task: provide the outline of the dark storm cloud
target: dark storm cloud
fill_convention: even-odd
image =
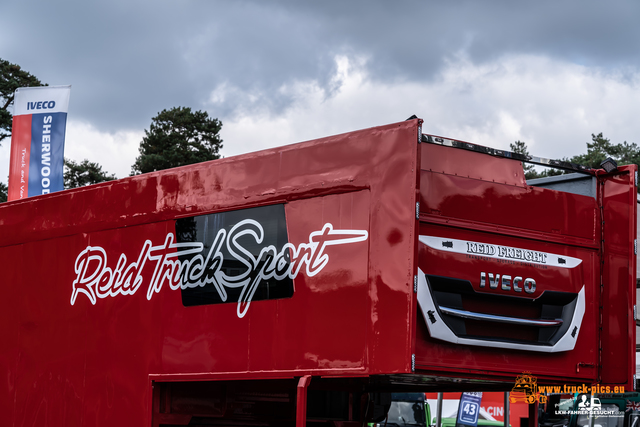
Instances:
[[[224,84],[243,91],[227,98],[210,113],[221,118],[252,108],[263,107],[277,114],[290,103],[289,95],[278,90],[286,83],[312,80],[329,90],[336,65],[333,58],[339,54],[366,58],[370,78],[381,81],[428,81],[436,77],[447,60],[461,54],[478,64],[512,54],[544,55],[588,66],[609,67],[638,67],[637,24],[640,8],[635,2],[568,1],[519,2],[331,1],[314,2],[286,1],[170,1],[142,2],[119,0],[97,4],[78,0],[62,2],[14,2],[0,6],[0,57],[19,64],[49,84],[72,84],[71,114],[111,132],[121,128],[148,128],[151,119],[160,109],[181,105],[204,109],[213,90]]]
[[[161,105],[165,97],[178,102],[192,99],[181,94],[189,91],[189,87],[181,76],[185,74],[184,63],[175,60],[179,53],[176,34],[180,25],[179,14],[172,14],[170,9],[161,14],[133,4],[121,2],[104,3],[100,5],[78,1],[59,4],[41,2],[35,5],[13,3],[11,14],[0,13],[0,40],[0,57],[19,64],[48,84],[72,84],[71,112],[74,116],[89,120],[108,129],[139,125],[141,117],[149,118],[157,112],[155,105]]]

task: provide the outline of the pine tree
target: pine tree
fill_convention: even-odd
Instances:
[[[222,140],[219,135],[222,125],[218,119],[209,117],[208,112],[198,111],[193,112],[189,107],[175,107],[169,110],[164,110],[153,118],[149,130],[145,130],[145,136],[142,141],[139,148],[140,155],[132,166],[132,175],[186,165],[220,158],[219,151],[222,146]]]

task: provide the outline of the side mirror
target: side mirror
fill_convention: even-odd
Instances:
[[[369,393],[369,400],[365,417],[366,421],[375,423],[384,421],[386,418],[391,405],[391,393],[375,392],[377,393]]]

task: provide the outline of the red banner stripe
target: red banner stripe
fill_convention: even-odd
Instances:
[[[12,127],[11,146],[10,168],[8,186],[8,201],[26,198],[28,194],[29,170],[29,165],[31,145],[31,131],[32,115],[20,115],[13,117]]]

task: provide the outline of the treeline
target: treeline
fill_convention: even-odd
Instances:
[[[601,167],[601,163],[608,158],[615,160],[618,165],[622,165],[633,164],[640,165],[640,149],[636,143],[629,143],[625,142],[616,144],[611,143],[610,139],[604,137],[602,133],[591,134],[591,142],[587,142],[587,153],[574,156],[570,158],[563,158],[561,160],[597,169]],[[569,173],[562,170],[549,168],[539,171],[533,165],[524,163],[525,179],[532,179],[558,175]],[[530,156],[526,143],[522,141],[516,141],[510,145],[511,151],[526,156]]]
[[[203,111],[193,111],[188,107],[175,107],[168,110],[164,110],[151,120],[151,124],[139,146],[139,155],[131,167],[131,175],[144,173],[211,160],[219,158],[222,141],[219,134],[222,126],[221,121],[216,118],[209,117],[208,113]],[[22,87],[47,86],[38,79],[17,65],[0,58],[0,142],[11,136],[12,124],[12,116],[9,109],[14,99],[15,89]],[[64,158],[64,189],[80,187],[116,179],[115,175],[103,170],[101,165],[88,159],[78,162]],[[0,203],[7,200],[7,185],[0,181]]]
[[[164,110],[151,120],[151,124],[139,146],[139,155],[131,167],[131,175],[144,173],[211,160],[219,158],[222,141],[219,134],[222,124],[220,120],[209,117],[208,113],[203,111],[193,111],[188,107],[175,107],[168,110]],[[640,150],[637,144],[626,142],[614,144],[601,133],[591,135],[591,142],[587,142],[587,153],[560,160],[600,169],[600,164],[609,157],[615,160],[619,165],[630,164],[640,164]],[[15,90],[20,87],[45,86],[40,80],[18,66],[0,58],[0,142],[11,135],[12,116],[8,110],[13,101]],[[64,189],[80,187],[116,179],[115,175],[103,170],[101,165],[86,159],[80,162],[64,159]],[[526,178],[531,179],[563,174],[562,170],[548,168],[542,169],[523,163]],[[516,141],[510,145],[512,151],[526,156],[530,156],[526,142]],[[0,202],[7,201],[7,186],[0,181]]]

